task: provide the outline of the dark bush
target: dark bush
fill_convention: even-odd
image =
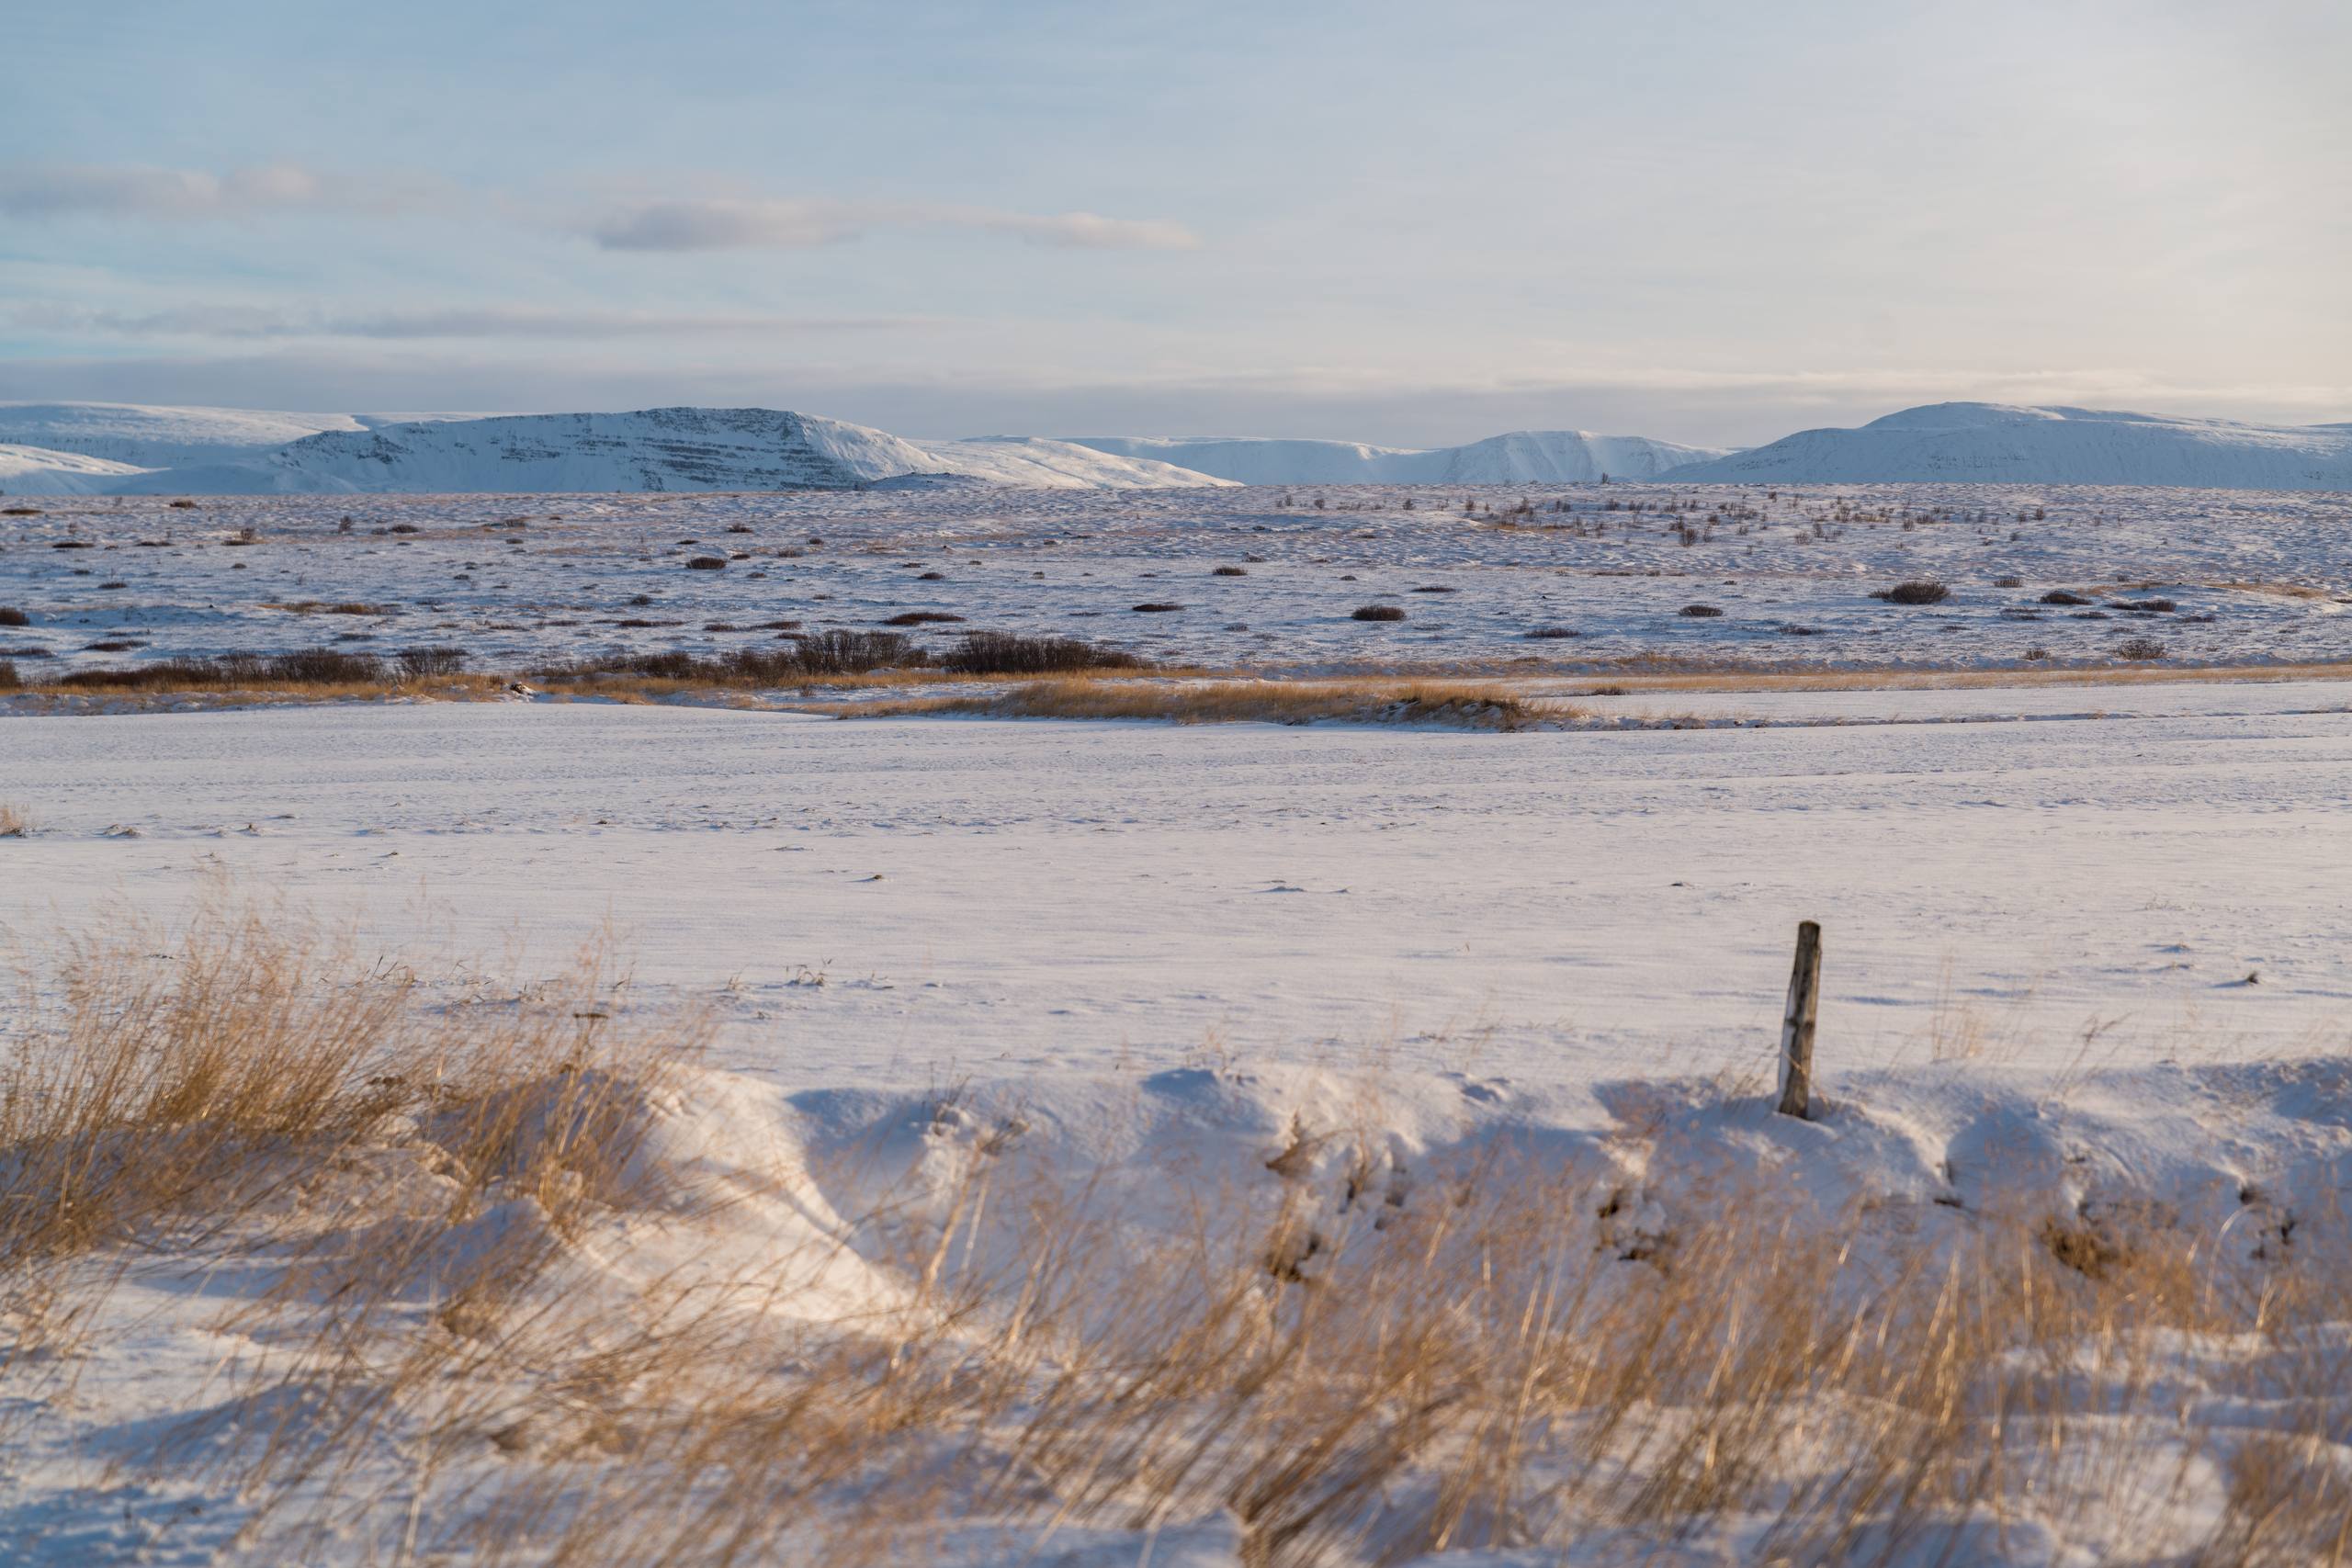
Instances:
[[[1872,593],[1871,597],[1892,604],[1905,605],[1930,605],[1942,603],[1951,596],[1948,585],[1930,580],[1918,580],[1903,582]]]
[[[711,556],[698,556],[690,558],[685,564],[688,570],[724,570],[728,564],[725,558]]]
[[[1407,619],[1407,613],[1402,607],[1381,604],[1367,604],[1355,609],[1350,614],[1352,620],[1366,622],[1397,622]]]
[[[2177,608],[2176,602],[2168,598],[2159,597],[2138,601],[2114,601],[2112,607],[2131,613],[2150,615],[2172,612]]]
[[[1212,575],[1221,577],[1243,577],[1248,575],[1246,569],[1238,566],[1222,565],[1214,569]]]
[[[893,665],[920,665],[927,661],[924,652],[903,636],[896,633],[842,630],[827,631],[799,641],[793,656],[807,674],[825,675],[861,673]]]
[[[277,655],[268,661],[271,680],[300,684],[325,684],[368,682],[382,678],[381,662],[372,656],[321,648]]]
[[[20,677],[13,661],[0,658],[0,690],[14,689],[21,684]]]
[[[1995,579],[1993,585],[1997,588],[2007,589],[2017,589],[2024,586],[2024,580],[2019,576],[2009,575]]]
[[[1574,638],[1582,636],[1580,632],[1570,628],[1555,626],[1547,626],[1532,629],[1524,634],[1526,639],[1536,640]]]
[[[977,674],[1042,674],[1092,669],[1149,669],[1148,661],[1124,651],[1099,648],[1076,638],[1050,636],[1032,636],[986,630],[966,633],[956,646],[936,657],[941,667],[953,672]]]
[[[407,677],[416,679],[453,676],[462,671],[468,657],[463,648],[450,646],[421,646],[401,649],[397,656],[401,669]]]
[[[327,649],[315,649],[276,655],[230,654],[209,659],[168,659],[140,665],[72,671],[59,678],[59,685],[112,690],[170,690],[187,688],[232,688],[271,685],[323,685],[372,682],[383,679],[383,664],[374,657]]]
[[[171,509],[195,509],[198,503],[191,500],[184,499],[175,499],[167,503]],[[413,526],[408,531],[414,532]],[[394,531],[400,531],[397,527]]]
[[[90,541],[76,539],[52,541],[51,547],[54,550],[78,550],[95,548],[94,544]]]
[[[1181,604],[1151,602],[1131,605],[1132,612],[1152,614],[1181,612],[1184,607]]]
[[[2062,606],[2081,606],[2092,603],[2088,597],[2064,590],[2053,590],[2041,596],[2041,604]]]
[[[889,617],[884,624],[895,626],[906,626],[931,624],[962,623],[967,617],[944,612],[910,611]]]
[[[32,622],[26,612],[13,607],[0,607],[0,626],[20,627],[29,626]]]
[[[2139,661],[2160,660],[2165,656],[2166,649],[2164,644],[2155,638],[2142,637],[2134,637],[2123,640],[2115,647],[2115,656],[2122,660]]]
[[[1718,607],[1702,604],[1694,604],[1683,606],[1676,613],[1681,616],[1694,618],[1708,618],[1720,617],[1724,612]]]

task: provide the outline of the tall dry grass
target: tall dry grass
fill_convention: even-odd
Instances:
[[[988,1526],[1012,1560],[1050,1561],[1068,1532],[1229,1520],[1246,1562],[1265,1568],[1399,1561],[1443,1550],[1606,1548],[1624,1562],[1669,1561],[1683,1542],[1736,1540],[1758,1562],[1891,1564],[1981,1558],[1999,1538],[2066,1540],[2101,1562],[2345,1563],[2352,1309],[2343,1258],[2316,1245],[2257,1252],[2147,1205],[2086,1211],[2024,1188],[1983,1209],[1809,1206],[1801,1192],[1709,1178],[1646,1191],[1542,1143],[1495,1142],[1407,1173],[1376,1126],[1296,1127],[1289,1145],[1222,1179],[1084,1168],[1032,1155],[1019,1124],[971,1126],[930,1174],[778,1170],[755,1197],[814,1214],[816,1190],[870,1194],[859,1210],[774,1235],[719,1269],[744,1192],[705,1190],[652,1134],[684,1101],[695,1021],[634,1016],[594,958],[551,981],[456,999],[426,972],[378,961],[271,908],[218,902],[180,934],[122,931],[74,944],[0,1071],[0,1280],[16,1324],[101,1323],[102,1290],[131,1269],[240,1270],[261,1280],[214,1325],[249,1346],[151,1458],[183,1480],[208,1471],[243,1501],[248,1559],[602,1564],[921,1562]],[[40,1420],[62,1337],[22,1330],[1,1372],[18,1420]],[[825,1283],[848,1262],[872,1287],[844,1299]]]

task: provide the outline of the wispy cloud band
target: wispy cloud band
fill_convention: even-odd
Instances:
[[[290,310],[239,304],[193,304],[144,311],[98,310],[76,308],[30,306],[10,311],[9,320],[19,329],[73,332],[130,337],[196,337],[233,340],[343,338],[379,340],[518,339],[585,341],[695,335],[831,333],[885,331],[929,324],[929,319],[910,316],[807,317],[750,312],[674,312],[548,309],[507,306],[369,311]]]
[[[595,243],[606,250],[663,252],[755,248],[808,248],[845,242],[877,228],[944,227],[1009,235],[1037,244],[1084,249],[1173,250],[1195,248],[1200,239],[1183,225],[1166,220],[1117,219],[1084,212],[1037,215],[970,205],[750,198],[690,198],[645,201],[594,219],[584,227]]]
[[[1038,245],[1092,250],[1182,250],[1198,246],[1198,235],[1174,220],[1117,218],[1082,211],[1038,214],[974,204],[782,197],[754,195],[614,200],[584,218],[554,219],[535,200],[500,197],[490,204],[506,216],[583,235],[606,251],[653,252],[810,248],[850,241],[879,229],[940,228],[1008,236]],[[466,199],[452,188],[422,178],[323,171],[288,162],[220,172],[141,165],[0,164],[0,214],[22,220],[96,217],[183,222],[248,219],[273,214],[391,214],[460,209]]]

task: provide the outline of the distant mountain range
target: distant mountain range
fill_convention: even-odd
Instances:
[[[1693,447],[1641,437],[1601,435],[1581,431],[1520,431],[1462,446],[1428,449],[1396,448],[1332,441],[1244,437],[1076,437],[1075,444],[1125,457],[1155,459],[1245,484],[1374,483],[1450,484],[1588,482],[1607,477],[1646,479],[1684,465],[1726,457],[1727,449]]]
[[[1460,485],[1668,479],[1685,483],[1982,482],[2352,491],[2352,424],[2288,427],[2073,409],[1952,402],[1903,411],[1856,429],[1807,430],[1752,450],[1730,451],[1574,431],[1521,431],[1457,446],[1417,450],[1331,441],[1237,437],[989,437],[924,443],[819,416],[766,409],[662,408],[616,413],[333,415],[102,403],[0,403],[0,491],[10,494],[399,493],[740,491],[989,486],[1102,489],[1370,483]]]
[[[1779,483],[1974,482],[2177,486],[2199,488],[2352,491],[2352,424],[2275,426],[2118,412],[1955,402],[1905,409],[1858,428],[1803,431],[1768,445],[1673,469],[1671,479],[1688,482]]]

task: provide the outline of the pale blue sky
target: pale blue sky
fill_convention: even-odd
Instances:
[[[2339,0],[2210,4],[406,4],[83,3],[0,11],[0,398],[96,397],[306,409],[542,409],[741,401],[804,408],[914,434],[1272,433],[1434,444],[1522,426],[1573,425],[1701,442],[1747,442],[1943,397],[2075,402],[2293,421],[2352,420],[2352,10]]]

